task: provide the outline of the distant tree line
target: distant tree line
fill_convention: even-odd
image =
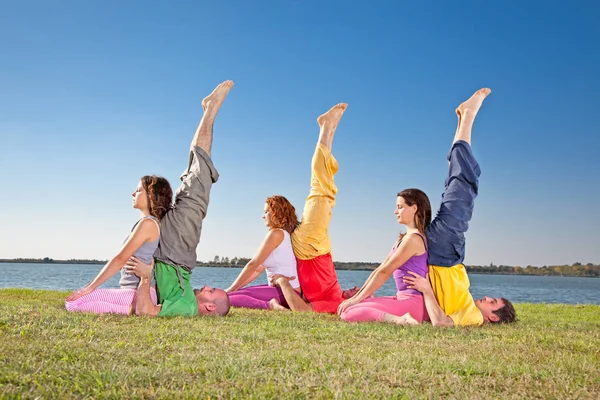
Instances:
[[[480,274],[522,275],[555,276],[596,277],[600,277],[600,265],[595,265],[591,263],[584,264],[577,262],[571,265],[545,266],[539,267],[529,265],[525,267],[517,266],[495,265],[491,262],[490,265],[482,266],[467,265],[466,268],[469,273]],[[250,258],[236,258],[221,257],[217,255],[212,261],[204,262],[198,262],[197,266],[224,267],[244,267]],[[381,263],[373,262],[334,262],[335,268],[339,270],[362,270],[371,271],[378,267]]]
[[[496,265],[492,264],[481,266],[467,265],[466,268],[469,273],[478,274],[523,275],[552,276],[595,277],[600,277],[600,265],[596,265],[591,263],[584,264],[577,262],[571,265],[544,266],[540,267],[529,265],[525,267],[518,266]],[[0,263],[33,263],[56,264],[105,264],[107,260],[85,259],[56,260],[46,257],[41,259],[28,258],[6,259],[0,259]],[[217,255],[212,261],[197,261],[196,266],[230,268],[240,268],[245,266],[250,260],[250,258],[237,258],[221,257]],[[335,268],[339,270],[361,270],[372,271],[381,264],[374,262],[334,262]]]
[[[577,262],[571,265],[544,266],[540,267],[529,265],[525,267],[517,266],[495,265],[492,263],[487,266],[466,266],[468,273],[496,274],[527,275],[548,276],[563,276],[586,277],[600,277],[600,265],[595,265],[591,263],[584,264]]]
[[[30,258],[3,259],[0,259],[0,263],[32,263],[55,264],[104,264],[108,261],[104,260],[90,259],[77,259],[59,260],[55,260],[49,257],[45,257],[40,259]]]
[[[216,255],[212,261],[203,262],[201,261],[197,261],[196,266],[215,267],[238,268],[243,267],[252,259],[248,258],[243,258],[233,257],[235,258],[221,257]]]

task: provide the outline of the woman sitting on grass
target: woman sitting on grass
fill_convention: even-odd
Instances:
[[[407,189],[397,194],[397,206],[394,213],[397,217],[398,223],[406,226],[407,230],[406,234],[401,234],[390,253],[379,267],[373,271],[361,289],[352,297],[344,301],[338,308],[338,313],[345,321],[372,321],[391,322],[403,324],[421,322],[428,319],[422,294],[416,290],[407,288],[407,284],[402,281],[409,271],[425,277],[428,271],[426,239],[424,233],[427,227],[431,222],[431,206],[428,198],[423,191],[416,189]],[[374,298],[369,297],[378,290],[392,274],[396,282],[397,292],[396,296],[391,296]]]
[[[160,231],[159,222],[171,206],[173,193],[169,183],[166,179],[156,176],[143,176],[133,194],[133,208],[140,210],[141,218],[134,226],[117,255],[111,259],[91,282],[66,298],[66,310],[71,311],[98,313],[130,314],[134,300],[137,287],[140,279],[135,275],[127,273],[123,267],[133,255],[145,263],[150,264],[159,242]],[[121,270],[120,289],[107,289],[95,290],[115,274]],[[151,293],[152,300],[156,305],[156,292],[152,288]]]
[[[297,265],[291,242],[290,235],[298,225],[298,221],[295,210],[291,203],[283,196],[270,196],[265,202],[263,218],[269,230],[263,242],[254,257],[249,261],[229,288],[225,290],[229,295],[231,305],[238,307],[269,309],[269,304],[272,299],[276,299],[281,304],[288,306],[280,288],[267,285],[253,286],[241,289],[255,280],[266,269],[269,284],[271,276],[278,274],[294,278],[289,282],[296,291],[300,293],[300,285],[297,278]]]

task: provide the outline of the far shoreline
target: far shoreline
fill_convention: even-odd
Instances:
[[[474,266],[466,265],[468,274],[488,275],[541,276],[564,277],[600,278],[600,266],[589,263],[585,265],[576,262],[572,265],[546,266],[540,267],[532,266],[528,266],[524,268],[517,266],[496,266],[492,264],[489,266]],[[105,265],[108,260],[84,259],[58,260],[47,258],[43,259],[0,259],[0,264],[29,264],[62,265],[74,264],[83,265]],[[372,271],[380,264],[376,263],[356,262],[334,262],[336,270],[345,271]],[[241,265],[216,263],[212,262],[197,262],[196,267],[227,268],[243,268],[245,262]],[[249,259],[239,259],[239,261],[245,261]]]

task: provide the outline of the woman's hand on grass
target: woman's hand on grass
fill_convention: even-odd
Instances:
[[[89,294],[95,290],[93,287],[88,285],[74,292],[66,298],[66,301],[74,301],[80,298],[85,295]]]
[[[128,273],[132,273],[136,275],[141,278],[151,278],[152,272],[154,265],[154,260],[151,261],[151,264],[146,264],[144,263],[134,256],[132,256],[128,261],[125,267],[125,269]]]

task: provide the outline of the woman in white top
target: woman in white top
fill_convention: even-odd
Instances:
[[[263,242],[255,255],[247,264],[230,287],[226,289],[232,306],[249,308],[270,309],[269,304],[272,299],[287,307],[281,288],[268,285],[244,287],[252,282],[266,269],[267,279],[270,283],[270,277],[276,274],[291,277],[290,283],[294,289],[300,293],[300,286],[297,277],[296,259],[293,252],[290,235],[297,226],[298,221],[295,209],[284,196],[270,196],[265,202],[263,218],[269,230]]]

